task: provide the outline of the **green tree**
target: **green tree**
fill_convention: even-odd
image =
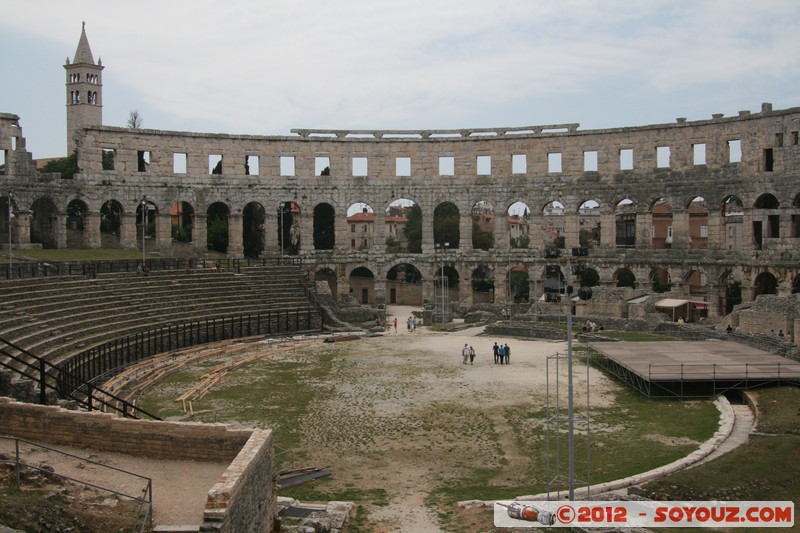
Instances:
[[[263,230],[266,218],[265,210],[260,206],[255,206],[251,205],[243,211],[243,238],[244,254],[246,257],[257,258],[264,251],[264,232]]]
[[[109,233],[118,234],[120,227],[120,213],[114,204],[110,201],[102,204],[100,211],[100,231],[103,233]]]
[[[460,235],[459,216],[458,208],[452,202],[443,202],[437,206],[434,212],[434,244],[441,245],[447,242],[448,248],[458,248]]]
[[[477,222],[473,222],[472,233],[472,242],[473,248],[487,251],[494,247],[494,236],[492,232],[483,230]]]
[[[634,274],[628,269],[623,269],[618,273],[617,280],[617,287],[628,287],[635,288],[636,284],[636,280]]]
[[[727,284],[726,291],[726,313],[732,312],[734,306],[740,304],[742,300],[741,289],[741,283],[738,281],[732,281]]]
[[[74,152],[65,158],[56,159],[49,161],[41,168],[40,172],[45,173],[60,173],[62,179],[72,179],[74,175],[80,171],[77,162],[77,151],[72,151]]]
[[[510,242],[511,248],[520,249],[527,249],[530,243],[530,239],[529,235],[524,235],[524,234],[517,237],[511,239]]]
[[[422,253],[422,216],[421,209],[418,204],[414,203],[410,208],[408,214],[408,219],[404,226],[403,230],[407,241],[407,253]]]

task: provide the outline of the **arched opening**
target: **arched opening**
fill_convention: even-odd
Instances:
[[[699,270],[691,270],[686,275],[683,282],[688,286],[690,299],[696,301],[705,301],[706,299],[708,288],[706,274]]]
[[[158,211],[154,203],[147,200],[141,200],[137,206],[136,215],[136,221],[138,248],[150,252],[154,251],[154,238],[156,234],[156,219]]]
[[[434,209],[433,219],[434,245],[441,246],[454,249],[459,247],[460,233],[460,213],[458,207],[454,204],[450,202],[442,202]]]
[[[636,278],[634,274],[630,269],[626,268],[622,268],[617,270],[612,278],[616,281],[616,287],[628,287],[636,289],[637,287],[637,283]]]
[[[335,242],[335,210],[329,203],[321,203],[314,206],[313,217],[313,244],[315,250],[333,250]]]
[[[592,248],[601,245],[601,221],[600,204],[595,200],[587,200],[580,205],[578,210],[579,228],[579,243],[581,247]]]
[[[120,232],[122,221],[123,208],[120,202],[113,200],[108,200],[101,206],[100,213],[100,224],[101,246],[104,248],[120,248]]]
[[[800,238],[800,193],[794,199],[792,204],[791,225],[791,238]]]
[[[776,239],[780,237],[780,214],[779,210],[780,206],[778,200],[774,195],[768,193],[760,195],[754,204],[754,209],[752,213],[753,235],[753,245],[757,250],[761,250],[763,246],[763,240],[766,238]]]
[[[766,294],[778,294],[778,284],[777,280],[773,274],[769,272],[763,272],[755,278],[753,290],[754,292],[754,298],[759,295]]]
[[[374,239],[375,215],[371,206],[362,202],[358,202],[351,205],[347,211],[347,219],[350,250],[367,250],[373,248],[375,243]]]
[[[330,268],[326,267],[317,271],[315,275],[315,280],[319,288],[320,282],[327,284],[330,294],[333,298],[338,299],[338,283],[335,271]]]
[[[653,292],[660,293],[668,292],[671,290],[672,286],[669,273],[665,268],[654,268],[650,275],[650,279]]]
[[[708,204],[702,196],[695,196],[689,203],[687,208],[689,219],[689,249],[707,249],[708,245]]]
[[[373,303],[374,299],[374,275],[372,271],[365,267],[358,267],[352,271],[349,277],[350,289],[350,293],[357,302],[364,305],[369,305]]]
[[[227,253],[229,241],[229,209],[226,204],[219,202],[215,202],[208,207],[207,214],[207,250],[221,253]]]
[[[184,249],[181,255],[192,254],[190,244],[193,240],[194,209],[188,202],[180,201],[170,207],[171,234],[173,242],[173,248]]]
[[[278,245],[282,255],[298,255],[301,246],[300,231],[300,225],[299,227],[301,212],[299,207],[295,202],[289,201],[281,203],[277,210],[277,219]]]
[[[58,247],[57,232],[58,210],[52,200],[48,198],[39,198],[31,205],[32,214],[30,230],[31,232],[31,242],[41,244],[43,248],[49,249]]]
[[[793,281],[791,290],[792,294],[800,294],[800,275],[797,275],[794,279]]]
[[[626,198],[617,203],[615,213],[615,243],[617,248],[635,248],[636,242],[636,207],[631,199]]]
[[[720,315],[725,315],[733,311],[734,306],[739,305],[742,301],[741,281],[735,276],[731,270],[725,270],[719,279],[718,308]]]
[[[511,298],[509,299],[514,303],[528,303],[530,296],[530,285],[529,274],[526,268],[522,266],[515,266],[510,271],[508,280]]]
[[[721,212],[723,221],[722,222],[724,234],[723,240],[726,250],[741,251],[743,243],[743,220],[744,212],[743,203],[741,199],[733,195],[728,195],[723,200]]]
[[[564,204],[557,200],[553,200],[545,205],[542,211],[542,228],[544,244],[545,249],[564,249],[566,246],[565,242],[566,220]]]
[[[599,285],[600,281],[600,277],[598,272],[596,269],[589,267],[584,267],[580,275],[579,280],[579,287],[594,287]]]
[[[494,272],[486,265],[480,265],[472,271],[471,278],[471,284],[473,300],[474,303],[494,303]]]
[[[392,253],[422,253],[422,213],[418,204],[406,198],[402,198],[392,201],[387,208],[384,224],[385,228],[387,252]]]
[[[71,200],[67,206],[67,218],[66,222],[67,248],[85,248],[87,243],[85,237],[86,232],[85,221],[85,217],[88,212],[88,207],[82,200]]]
[[[495,217],[492,204],[490,202],[482,200],[473,205],[472,212],[472,248],[487,251],[494,248]]]
[[[652,232],[651,247],[654,249],[668,249],[672,247],[673,237],[673,212],[671,204],[668,203],[665,198],[659,198],[651,205]]]
[[[510,247],[514,249],[527,249],[531,247],[530,234],[530,209],[524,202],[518,201],[510,205],[507,211],[507,218],[509,242]]]
[[[408,263],[399,263],[388,270],[386,279],[387,279],[386,287],[388,294],[388,303],[399,305],[422,305],[423,301],[422,288],[422,275],[418,269],[413,265]]]
[[[255,202],[251,202],[244,206],[242,217],[242,226],[243,252],[245,257],[256,258],[260,256],[263,252],[265,247],[265,240],[264,229],[266,218],[266,209],[259,203]]]

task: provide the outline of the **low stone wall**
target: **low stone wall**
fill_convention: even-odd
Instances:
[[[12,399],[0,397],[0,434],[48,444],[120,453],[157,459],[212,461],[232,461],[229,466],[208,494],[201,531],[228,532],[270,532],[274,530],[276,499],[271,430],[232,429],[224,425],[127,419],[100,412],[71,411],[55,406],[44,406],[18,402]]]
[[[277,504],[271,430],[253,430],[252,434],[237,456],[209,492],[204,514],[204,521],[200,531],[228,533],[249,532],[273,532],[277,515]]]

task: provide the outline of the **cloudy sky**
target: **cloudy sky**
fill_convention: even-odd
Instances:
[[[0,21],[0,112],[17,114],[33,157],[65,156],[65,59],[74,56],[83,20],[94,56],[104,61],[104,124],[124,127],[131,109],[141,112],[145,128],[285,136],[293,128],[348,129],[447,129],[580,123],[582,130],[710,118],[712,113],[737,114],[739,110],[758,111],[762,102],[771,102],[776,109],[800,106],[800,2],[796,0],[344,0],[128,0],[0,0],[5,4]]]

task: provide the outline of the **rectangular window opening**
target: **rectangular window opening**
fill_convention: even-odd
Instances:
[[[620,170],[633,170],[634,167],[633,162],[633,149],[622,149],[619,151],[620,163]]]
[[[220,154],[210,154],[208,158],[208,170],[209,174],[216,175],[222,175],[222,164],[223,156]]]
[[[396,176],[406,177],[411,175],[411,157],[396,157]]]
[[[11,149],[12,151],[16,151],[17,147],[17,138],[16,136],[12,136],[11,139]]]
[[[143,150],[139,150],[137,153],[137,166],[138,172],[149,172],[151,154],[150,151]]]
[[[794,132],[791,132],[791,139],[792,145],[798,145],[800,142],[800,132],[796,131],[792,131]]]
[[[548,173],[562,173],[562,155],[559,151],[555,153],[548,153]]]
[[[5,175],[6,173],[5,169],[6,161],[6,150],[0,150],[0,175]]]
[[[115,150],[108,148],[102,148],[102,170],[115,170]]]
[[[660,146],[656,148],[656,160],[657,168],[670,168],[670,159],[671,151],[669,146]]]
[[[485,155],[477,156],[476,163],[477,175],[491,175],[491,156]]]
[[[598,151],[584,151],[584,172],[594,172],[598,171]]]
[[[784,145],[784,135],[782,132],[776,134],[776,146],[779,147],[783,147]]]
[[[259,156],[255,155],[246,155],[244,164],[245,168],[245,175],[258,176],[260,172],[260,161]]]
[[[280,156],[280,176],[295,176],[295,156]]]
[[[352,157],[352,176],[368,176],[368,157]]]
[[[706,165],[706,144],[704,143],[692,144],[693,150],[693,165]]]
[[[326,156],[316,156],[315,159],[315,176],[330,176],[330,158]]]
[[[772,172],[774,164],[774,153],[772,148],[768,148],[764,150],[764,171],[768,172]]]
[[[739,163],[742,161],[742,157],[741,140],[729,140],[728,143],[729,159],[729,163]]]
[[[454,156],[439,156],[439,176],[454,176]]]
[[[523,174],[527,173],[527,159],[526,154],[512,154],[512,174]]]
[[[188,157],[186,153],[173,153],[173,173],[180,174],[185,174],[187,171],[187,165]]]

